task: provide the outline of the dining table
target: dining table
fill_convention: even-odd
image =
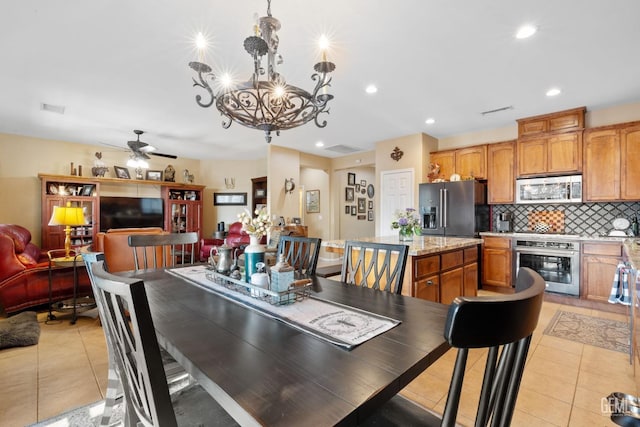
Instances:
[[[281,426],[311,425],[316,426],[357,425],[406,386],[450,348],[443,334],[449,306],[419,299],[347,284],[320,277],[313,277],[310,286],[310,296],[400,321],[396,326],[350,349],[328,342],[279,320],[159,268],[118,274],[141,279],[144,283],[158,341],[240,425]]]

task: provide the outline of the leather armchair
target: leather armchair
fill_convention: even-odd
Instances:
[[[250,244],[250,236],[246,232],[242,230],[242,222],[234,222],[229,227],[229,231],[227,235],[224,239],[206,238],[200,240],[200,261],[205,262],[208,260],[212,248],[223,245],[226,238],[227,245],[237,248],[236,256],[240,255],[244,252],[244,248]],[[261,244],[266,244],[266,236],[263,236],[260,241]]]
[[[6,313],[13,313],[31,307],[49,303],[49,261],[47,253],[31,242],[31,234],[29,230],[21,226],[13,224],[0,224],[0,304]],[[73,272],[73,267],[61,267],[53,266],[52,285],[52,301],[58,301],[72,298],[74,281]],[[85,268],[78,268],[78,296],[92,296],[91,286]]]
[[[128,236],[134,234],[169,234],[161,228],[157,227],[147,227],[145,228],[134,228],[110,229],[104,232],[97,233],[96,240],[93,250],[97,252],[103,252],[105,256],[105,264],[110,272],[130,271],[135,268],[132,248],[128,245]],[[154,253],[149,253],[148,256],[151,260]],[[161,251],[156,256],[162,257]]]

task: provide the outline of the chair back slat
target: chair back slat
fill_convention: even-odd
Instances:
[[[142,281],[112,275],[106,272],[102,260],[92,264],[91,269],[97,295],[96,300],[102,307],[100,314],[103,325],[108,331],[110,345],[124,390],[128,411],[133,411],[138,422],[145,426],[177,426],[169,393],[160,352],[144,286]],[[127,417],[131,418],[134,414],[128,413]]]
[[[128,238],[129,246],[132,248],[135,268],[135,270],[154,268],[170,268],[180,264],[193,264],[196,258],[195,253],[199,235],[195,232],[187,233],[154,234],[142,235],[130,235]]]
[[[388,244],[347,240],[345,246],[341,277],[342,282],[359,286],[367,286],[379,290],[400,294],[402,290],[402,285],[408,254],[408,246],[403,244]]]
[[[321,238],[306,237],[298,236],[281,236],[278,245],[277,253],[279,257],[282,253],[287,263],[294,267],[297,278],[310,277],[314,275],[317,266],[319,253],[321,246]]]

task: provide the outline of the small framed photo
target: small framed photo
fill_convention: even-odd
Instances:
[[[84,196],[92,196],[94,185],[83,185],[81,195]]]
[[[360,193],[360,184],[355,184],[355,191],[356,193]]]
[[[297,225],[301,225],[301,218],[299,217],[293,217],[292,220],[293,224]]]
[[[224,205],[247,206],[247,192],[243,193],[214,193],[214,205],[216,206],[220,205]]]
[[[356,216],[357,212],[357,209],[355,205],[350,207],[351,209],[351,214],[352,216]]]
[[[366,213],[366,198],[358,198],[357,205],[357,209],[358,213]]]
[[[370,210],[368,212],[368,221],[373,221],[374,217],[373,212],[374,211]]]
[[[114,166],[114,170],[117,178],[124,179],[131,179],[128,168],[118,166]]]
[[[347,205],[345,207],[345,214],[349,215],[351,211],[351,206]]]
[[[266,196],[266,189],[259,188],[255,190],[255,192],[254,197],[259,198],[267,197]]]
[[[157,181],[162,181],[162,176],[163,172],[158,170],[147,170],[146,173],[146,180]]]
[[[364,220],[366,219],[366,215],[362,214],[360,215],[358,215],[357,218],[359,220]]]
[[[310,190],[306,192],[306,213],[320,213],[320,190]]]
[[[348,202],[352,202],[355,200],[354,195],[354,188],[352,187],[345,187],[345,201]]]
[[[348,185],[352,185],[351,186],[355,185],[356,178],[356,174],[354,173],[350,173],[349,171],[348,176]]]
[[[367,181],[365,180],[361,180],[360,182],[360,186],[362,187],[366,187],[367,183]]]
[[[368,201],[368,209],[371,210],[373,209],[373,201]]]

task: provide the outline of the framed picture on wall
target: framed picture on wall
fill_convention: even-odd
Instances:
[[[360,193],[361,186],[359,185],[361,184],[355,184],[355,191],[356,193]]]
[[[306,192],[306,213],[320,213],[320,190],[310,190]]]
[[[355,173],[348,173],[348,185],[352,185],[351,186],[355,185],[356,177]]]
[[[371,210],[373,209],[373,201],[368,201],[368,209]]]
[[[226,205],[247,206],[247,192],[244,193],[214,193],[214,205],[218,206],[219,205]]]
[[[374,217],[373,215],[373,211],[371,210],[369,210],[368,213],[368,221],[373,221]]]
[[[351,210],[351,206],[347,205],[345,207],[345,214],[348,214],[346,215],[350,214]]]
[[[365,180],[361,180],[360,182],[360,186],[362,187],[366,187],[367,183],[367,181]]]
[[[364,220],[366,219],[366,215],[365,215],[361,214],[363,215],[358,215],[357,218],[359,220]]]
[[[351,214],[352,216],[356,216],[357,212],[357,208],[354,204],[354,206],[351,206]]]
[[[114,166],[114,170],[117,178],[124,179],[131,179],[128,168],[118,166]]]
[[[360,213],[366,213],[366,198],[358,198],[357,207],[357,212]]]
[[[355,200],[354,197],[354,188],[352,187],[345,187],[345,201],[348,202],[352,202]]]

